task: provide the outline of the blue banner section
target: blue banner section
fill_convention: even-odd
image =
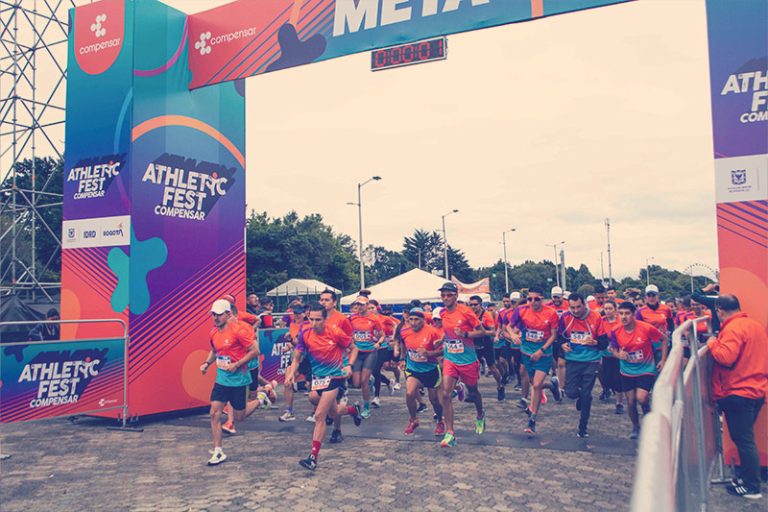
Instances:
[[[47,418],[93,412],[122,406],[125,365],[123,338],[69,342],[59,341],[2,346],[0,354],[0,374],[2,378],[0,390],[0,422],[5,423]]]
[[[257,332],[258,336],[260,354],[260,375],[269,381],[275,380],[282,384],[285,378],[285,372],[290,365],[293,349],[292,344],[284,338],[289,329],[261,329]]]

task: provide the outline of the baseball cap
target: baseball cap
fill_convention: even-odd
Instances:
[[[434,308],[432,312],[432,320],[436,319],[441,320],[441,315],[444,308],[439,306],[435,308]]]
[[[650,293],[654,293],[658,294],[659,292],[659,290],[657,286],[652,284],[650,285],[649,285],[645,288],[645,292],[646,294]]]
[[[224,299],[220,299],[213,302],[211,309],[211,313],[217,314],[218,315],[222,314],[226,312],[231,312],[231,303]]]
[[[452,282],[446,282],[437,290],[440,291],[445,291],[454,293],[458,293],[458,288],[456,284]]]
[[[558,286],[554,286],[556,287],[552,287],[551,292],[551,297],[558,296],[562,297],[564,293],[562,288]]]
[[[510,299],[513,300],[520,300],[522,297],[521,293],[517,291],[515,291],[510,294]]]
[[[424,310],[421,308],[415,307],[417,308],[414,308],[410,309],[409,314],[417,316],[424,319],[425,315]]]
[[[226,295],[222,296],[222,299],[225,300],[231,304],[235,304],[236,301],[235,300],[234,296],[230,294],[224,294]]]

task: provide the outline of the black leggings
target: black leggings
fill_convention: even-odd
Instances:
[[[380,395],[381,383],[390,381],[382,375],[381,370],[385,363],[394,359],[394,350],[384,349],[377,352],[377,362],[373,370],[372,374],[374,377],[374,396],[377,397]]]
[[[521,384],[520,366],[522,362],[521,350],[517,349],[510,349],[510,357],[508,361],[511,367],[510,370],[510,375],[515,375],[517,382],[517,384]]]

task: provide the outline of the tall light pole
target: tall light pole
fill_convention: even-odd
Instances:
[[[563,246],[560,251],[560,260],[562,277],[561,279],[561,283],[563,290],[567,290],[567,276],[565,258],[564,246],[565,242],[562,242]]]
[[[544,244],[548,247],[552,247],[554,252],[554,258],[553,262],[555,266],[556,282],[558,287],[561,287],[560,275],[558,258],[557,247],[560,244],[565,244],[565,241],[561,241],[561,242],[553,244]]]
[[[361,183],[358,183],[358,199],[357,203],[348,202],[347,204],[357,206],[358,208],[359,238],[359,261],[360,283],[360,289],[364,289],[365,287],[364,265],[363,258],[363,238],[362,215],[361,188],[365,185],[372,181],[378,181],[382,179],[380,176],[374,176]]]
[[[653,257],[647,257],[646,260],[646,270],[647,286],[651,285],[650,284],[650,272],[649,261],[656,259]]]
[[[506,233],[517,231],[514,227],[502,233],[503,254],[504,260],[505,282],[505,292],[509,294],[509,285],[508,264],[506,248]]]
[[[605,221],[607,240],[607,247],[608,269],[608,276],[609,286],[613,286],[612,271],[611,247],[610,238],[610,219],[606,217]]]
[[[442,225],[444,248],[444,276],[446,280],[450,279],[449,273],[448,252],[448,246],[446,230],[445,218],[451,214],[460,212],[458,209],[453,209],[453,210],[441,216],[442,220]]]

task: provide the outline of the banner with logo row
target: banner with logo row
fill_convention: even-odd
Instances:
[[[718,245],[721,291],[738,295],[744,311],[768,329],[768,190],[768,22],[768,2],[748,0],[706,0],[707,11],[711,89]],[[768,466],[768,407],[764,407],[755,425],[755,437],[759,449],[762,466]],[[725,461],[738,461],[738,453],[726,435]]]
[[[485,28],[547,16],[624,2],[629,0],[273,0],[267,1],[237,0],[231,3],[190,16],[189,60],[192,77],[190,89],[375,49],[450,34]]]
[[[116,338],[69,342],[59,341],[0,345],[0,423],[26,421],[118,409],[124,406],[125,338]]]
[[[243,239],[245,220],[245,104],[243,82],[230,82],[190,92],[188,60],[189,23],[187,15],[155,0],[103,0],[73,8],[69,42],[62,250],[62,319],[119,318],[129,325],[129,385],[131,416],[186,409],[207,404],[209,392],[196,370],[202,352],[207,354],[211,303],[225,293],[233,294],[244,308],[245,266]],[[101,324],[63,324],[63,339],[102,338],[110,336]]]

